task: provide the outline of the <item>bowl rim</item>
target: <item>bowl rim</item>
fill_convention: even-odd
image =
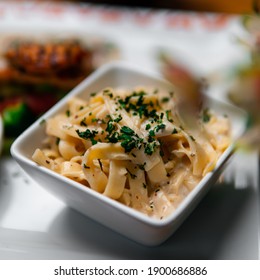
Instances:
[[[233,152],[234,148],[233,144],[229,145],[227,149],[223,153],[218,160],[214,170],[206,174],[200,181],[181,202],[173,212],[164,219],[157,219],[153,217],[150,217],[139,211],[118,202],[81,184],[63,176],[55,172],[37,164],[32,160],[27,158],[19,149],[20,144],[34,132],[36,128],[40,125],[42,121],[52,116],[63,107],[67,104],[67,102],[71,97],[79,95],[84,90],[93,82],[98,78],[102,77],[103,74],[113,70],[125,70],[130,71],[147,76],[152,79],[168,84],[171,84],[169,82],[162,78],[157,74],[146,69],[141,69],[131,64],[119,61],[121,62],[111,62],[104,65],[99,68],[68,93],[63,99],[58,102],[23,132],[14,142],[11,147],[10,152],[14,159],[32,168],[41,170],[45,175],[50,176],[67,183],[86,193],[96,199],[100,200],[118,210],[138,220],[154,227],[161,227],[166,226],[181,218],[181,215],[184,214],[185,210],[200,193],[203,189],[207,187],[207,183],[210,179],[215,171],[226,162]],[[231,104],[220,102],[236,108],[238,108]]]

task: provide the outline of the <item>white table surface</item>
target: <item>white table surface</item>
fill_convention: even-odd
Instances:
[[[215,185],[192,214],[169,240],[160,246],[151,248],[139,245],[125,238],[69,208],[48,193],[30,179],[26,175],[11,158],[2,158],[0,164],[0,259],[143,259],[259,259],[259,190],[249,186],[243,189],[236,189],[233,184],[223,184]]]

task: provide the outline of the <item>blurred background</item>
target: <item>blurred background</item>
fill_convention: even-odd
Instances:
[[[4,123],[6,151],[14,139],[18,135],[34,120],[54,104],[85,77],[102,64],[115,59],[137,61],[147,67],[157,70],[167,79],[176,82],[171,68],[176,69],[180,67],[192,72],[189,83],[198,83],[192,79],[206,78],[212,82],[212,76],[218,76],[218,82],[222,74],[223,83],[228,76],[227,72],[233,72],[233,77],[229,76],[229,82],[244,79],[243,86],[239,83],[228,97],[233,102],[252,112],[250,121],[255,122],[258,118],[257,114],[259,98],[258,81],[259,32],[258,23],[259,1],[255,0],[205,1],[207,0],[161,1],[123,1],[97,0],[94,1],[0,1],[0,111],[3,117]],[[200,33],[205,35],[204,46],[204,52],[199,45],[201,38],[195,34]],[[245,91],[245,87],[251,91],[250,98],[248,93],[246,98],[239,88]],[[127,38],[123,32],[131,30],[133,36]],[[56,46],[58,38],[65,40],[63,45]],[[219,44],[221,56],[217,58],[215,53]],[[205,65],[203,56],[208,56],[209,63]],[[40,48],[46,52],[44,56],[39,55]],[[194,36],[193,45],[186,41],[191,40]],[[74,55],[66,56],[73,49]],[[55,54],[54,59],[50,56],[53,50]],[[24,46],[30,40],[30,46]],[[191,77],[195,71],[197,77]],[[60,62],[52,64],[55,59]],[[39,62],[40,56],[45,58]],[[25,36],[20,36],[23,31]],[[255,136],[255,132],[249,137]],[[250,139],[251,143],[256,141]],[[177,36],[175,40],[172,36]],[[214,39],[216,44],[214,49]]]
[[[3,123],[4,133],[3,150],[0,162],[0,258],[73,258],[77,259],[106,258],[147,258],[158,256],[163,259],[185,258],[220,259],[259,259],[259,201],[258,154],[260,131],[260,33],[259,0],[181,0],[85,1],[12,1],[0,1],[0,113]],[[100,234],[104,229],[91,221],[66,208],[40,189],[23,173],[9,155],[10,146],[14,140],[26,128],[93,71],[105,63],[118,60],[126,61],[163,77],[173,82],[180,81],[178,77],[182,74],[182,84],[191,89],[191,95],[200,98],[201,90],[216,98],[239,106],[248,112],[247,126],[248,134],[237,144],[246,154],[240,154],[232,160],[231,169],[223,179],[223,184],[214,186],[213,190],[198,209],[169,242],[154,250],[141,247],[113,234],[108,229],[105,235]],[[113,246],[119,239],[119,247]]]
[[[242,0],[238,1],[234,0],[227,1],[219,0],[173,0],[175,1],[167,0],[149,0],[151,1],[145,0],[126,0],[122,1],[118,0],[96,0],[94,1],[86,1],[95,4],[105,4],[121,6],[136,7],[145,7],[162,8],[179,10],[198,11],[218,12],[233,13],[248,13],[252,12],[252,0]],[[69,2],[80,2],[75,0]]]

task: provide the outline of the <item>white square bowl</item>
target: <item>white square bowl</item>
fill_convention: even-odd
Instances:
[[[231,144],[219,159],[214,170],[206,175],[200,182],[182,202],[176,210],[169,216],[163,220],[158,220],[147,216],[135,210],[128,207],[74,181],[36,164],[31,157],[36,148],[41,147],[44,136],[44,125],[41,125],[41,120],[50,118],[66,108],[68,100],[74,96],[78,96],[87,98],[91,92],[95,92],[101,90],[106,87],[123,87],[121,86],[133,87],[143,85],[153,86],[156,88],[169,88],[169,83],[154,75],[123,63],[118,62],[108,64],[100,68],[94,73],[87,78],[16,139],[11,148],[11,154],[26,172],[38,183],[44,188],[71,207],[98,222],[123,235],[141,244],[152,246],[160,244],[168,238],[180,225],[191,212],[209,189],[218,178],[225,163],[233,152],[233,144]],[[245,130],[245,120],[246,114],[239,109],[231,105],[218,102],[209,98],[208,105],[216,111],[229,116],[232,126],[232,134],[234,140],[240,136]]]

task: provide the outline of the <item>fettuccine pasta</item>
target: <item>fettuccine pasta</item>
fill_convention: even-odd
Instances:
[[[204,109],[198,117],[196,130],[187,127],[178,113],[174,92],[166,92],[146,87],[131,89],[119,89],[106,88],[97,93],[92,93],[87,101],[76,96],[69,101],[67,111],[46,120],[46,138],[41,149],[36,149],[32,157],[35,162],[82,184],[94,190],[152,217],[163,219],[173,212],[180,203],[207,173],[213,170],[219,157],[230,143],[230,125],[227,116],[218,116],[208,109]]]

